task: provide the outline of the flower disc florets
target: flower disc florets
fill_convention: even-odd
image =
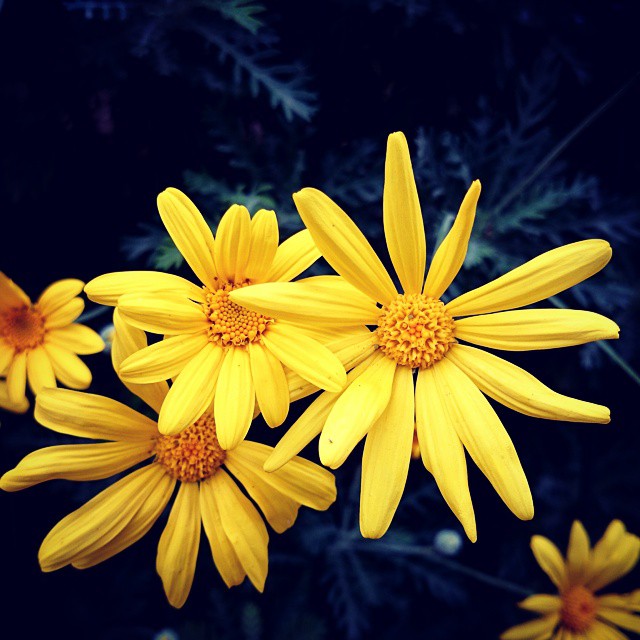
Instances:
[[[0,313],[0,338],[2,338],[19,353],[26,350],[35,348],[43,344],[45,333],[45,318],[34,306],[25,305],[12,308]]]
[[[597,607],[597,601],[593,593],[589,589],[579,585],[572,588],[562,594],[562,599],[561,618],[563,626],[574,632],[581,633],[589,629],[596,617]]]

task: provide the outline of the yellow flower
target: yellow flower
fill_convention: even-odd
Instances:
[[[533,518],[531,491],[511,440],[484,394],[521,413],[546,419],[609,423],[608,408],[557,394],[520,368],[496,356],[460,342],[464,341],[487,347],[515,351],[562,347],[618,336],[617,324],[596,313],[563,309],[508,310],[540,301],[580,282],[603,268],[612,256],[610,246],[603,240],[585,240],[549,251],[493,281],[443,304],[441,298],[463,265],[480,192],[479,181],[472,183],[451,229],[433,257],[425,280],[426,246],[423,222],[406,139],[401,132],[389,136],[386,162],[383,213],[384,230],[389,253],[404,292],[399,294],[384,266],[357,226],[329,197],[309,187],[293,195],[301,217],[328,263],[367,298],[347,297],[329,285],[314,289],[313,279],[300,283],[263,284],[230,293],[230,299],[255,311],[299,323],[320,323],[337,331],[342,326],[364,324],[377,327],[361,339],[366,360],[348,373],[348,385],[342,392],[322,394],[284,436],[264,468],[274,470],[321,433],[319,445],[321,462],[337,469],[366,434],[362,470],[360,525],[364,537],[379,537],[387,531],[405,487],[413,441],[414,415],[423,463],[433,475],[444,498],[459,519],[471,541],[476,539],[476,523],[468,486],[465,448],[511,510],[521,519]]]
[[[0,272],[0,376],[6,377],[6,385],[0,382],[0,407],[19,412],[27,411],[28,405],[25,393],[27,380],[33,393],[38,394],[43,387],[56,387],[56,378],[72,389],[87,389],[92,379],[90,369],[76,356],[97,353],[105,347],[98,334],[88,327],[74,322],[84,309],[84,301],[77,296],[82,290],[84,283],[75,279],[60,280],[47,287],[34,305],[30,299],[20,287]]]
[[[180,486],[159,543],[156,566],[170,604],[180,608],[187,599],[193,581],[202,525],[209,542],[215,565],[227,586],[239,585],[246,576],[262,592],[268,570],[268,534],[261,515],[230,476],[227,469],[246,490],[275,531],[280,533],[294,524],[300,504],[319,510],[327,509],[336,499],[335,479],[329,471],[299,457],[272,475],[261,468],[272,447],[245,440],[232,451],[225,451],[217,441],[215,421],[208,411],[178,435],[160,435],[156,422],[118,402],[102,396],[59,389],[45,389],[37,396],[35,418],[45,427],[64,434],[109,442],[55,446],[33,452],[0,479],[0,489],[13,492],[50,479],[93,480],[110,477],[152,457],[152,462],[126,475],[58,523],[47,535],[38,553],[42,571],[49,572],[70,564],[80,569],[96,565],[133,544],[149,531],[172,497],[176,484]],[[144,333],[124,323],[115,312],[116,336],[111,353],[115,364],[146,344]],[[166,381],[147,385],[126,385],[158,412],[168,389]]]
[[[532,550],[538,563],[558,589],[559,595],[533,595],[518,604],[521,608],[538,613],[543,617],[511,628],[500,636],[501,640],[566,640],[623,640],[628,637],[614,627],[640,633],[640,618],[631,612],[640,612],[640,589],[625,595],[608,594],[596,597],[596,592],[625,575],[636,566],[640,553],[640,537],[626,532],[623,522],[613,520],[600,541],[591,549],[588,535],[579,520],[574,522],[571,530],[566,561],[556,546],[544,536],[534,536],[531,541]]]
[[[203,283],[201,287],[173,274],[139,271],[106,274],[89,282],[85,289],[89,298],[102,304],[117,305],[124,319],[137,328],[162,335],[166,338],[133,355],[122,364],[119,373],[123,380],[139,383],[150,383],[176,378],[159,415],[159,428],[162,434],[176,434],[199,418],[212,402],[221,446],[230,450],[245,437],[253,417],[256,401],[267,423],[272,427],[281,424],[287,416],[290,398],[284,366],[315,386],[335,392],[341,390],[346,380],[344,367],[333,353],[296,324],[253,312],[231,301],[230,293],[238,288],[250,289],[254,283],[291,280],[311,265],[319,255],[308,231],[299,232],[278,246],[278,226],[274,211],[258,210],[252,220],[246,207],[233,205],[221,219],[215,238],[199,211],[185,195],[176,189],[168,189],[157,197],[160,215],[171,237],[194,272]],[[355,288],[345,282],[340,285],[345,295],[362,296]]]

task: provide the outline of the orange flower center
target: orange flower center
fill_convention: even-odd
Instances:
[[[588,589],[583,586],[575,586],[562,594],[561,620],[563,626],[570,630],[578,633],[582,633],[590,628],[596,618],[597,606],[597,601],[593,593]]]
[[[424,369],[441,360],[455,342],[455,323],[441,301],[421,294],[402,294],[383,309],[375,332],[377,345],[386,355],[401,365]]]
[[[204,312],[210,323],[208,330],[208,336],[210,341],[225,347],[234,346],[245,346],[251,342],[259,342],[268,325],[274,321],[272,318],[250,310],[233,302],[229,298],[229,292],[235,289],[249,286],[250,282],[237,283],[227,283],[222,288],[212,291],[205,287],[206,299],[204,306]]]
[[[162,435],[158,437],[156,444],[156,461],[163,465],[171,476],[183,482],[197,482],[213,476],[226,459],[226,451],[221,448],[216,435],[215,423],[212,414],[204,414],[200,419],[177,435]]]
[[[29,349],[33,349],[43,344],[45,333],[45,318],[34,306],[24,305],[25,306],[11,308],[1,313],[0,314],[0,336],[14,348],[16,352],[21,352]]]

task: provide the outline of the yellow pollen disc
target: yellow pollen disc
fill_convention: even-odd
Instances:
[[[386,355],[401,365],[413,368],[427,368],[442,359],[455,342],[455,323],[440,300],[420,294],[402,294],[382,310],[382,314],[378,321],[378,327],[375,331],[377,345]]]
[[[172,477],[183,482],[197,482],[213,476],[218,468],[223,464],[226,457],[226,451],[220,447],[216,434],[215,423],[212,414],[205,414],[193,424],[185,429],[180,434],[170,436],[164,435],[159,436],[156,443],[156,461],[164,466]]]
[[[11,308],[0,314],[0,337],[10,344],[18,352],[35,348],[43,344],[45,335],[45,317],[33,306],[24,305],[24,306]]]
[[[210,323],[208,330],[208,336],[210,341],[225,347],[234,346],[245,346],[251,342],[259,342],[262,334],[273,320],[272,318],[250,310],[233,302],[229,298],[229,292],[235,289],[249,286],[249,282],[239,283],[227,283],[222,288],[212,291],[205,287],[206,301],[203,306],[205,314]]]
[[[593,593],[588,589],[583,586],[574,586],[562,595],[561,620],[563,626],[570,630],[578,633],[582,633],[589,629],[595,620],[597,611],[597,601]]]

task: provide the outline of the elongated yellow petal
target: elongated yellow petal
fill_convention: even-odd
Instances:
[[[211,289],[215,288],[215,282],[216,270],[213,259],[214,251],[214,241],[212,232],[199,211],[190,199],[182,192],[173,188],[169,188],[158,195],[157,202],[159,212],[162,220],[176,246],[198,278]]]
[[[423,281],[426,261],[426,246],[424,225],[407,142],[403,132],[396,132],[389,135],[388,139],[385,168],[385,178],[383,196],[383,222],[386,241],[390,256],[405,293],[420,293]]]
[[[610,413],[607,407],[583,401],[559,394],[550,389],[526,371],[492,354],[466,345],[458,344],[447,353],[447,358],[456,364],[473,382],[481,391],[502,404],[525,415],[553,420],[562,420],[572,422],[592,422],[604,424],[610,422]]]
[[[9,366],[13,359],[15,353],[15,349],[11,346],[5,342],[0,339],[0,375],[3,375]]]
[[[608,594],[597,598],[599,606],[618,609],[635,612],[640,612],[640,589],[636,589],[635,591],[627,594]]]
[[[433,298],[440,298],[454,280],[463,264],[467,253],[469,239],[474,223],[477,204],[480,194],[481,186],[479,181],[475,179],[464,198],[452,227],[434,255],[425,281],[423,293]]]
[[[105,274],[97,277],[90,281],[85,287],[85,292],[91,301],[110,306],[116,306],[121,295],[136,294],[167,293],[182,296],[200,302],[205,302],[205,297],[202,288],[177,275],[153,271],[125,271]]]
[[[585,637],[589,640],[629,640],[628,636],[617,629],[599,620],[595,620],[590,627],[588,631],[589,635]],[[583,640],[577,633],[567,640]]]
[[[344,391],[334,405],[327,419],[320,438],[319,447],[320,458],[323,464],[332,468],[337,468],[343,463],[356,445],[368,432],[373,424],[381,415],[389,403],[396,366],[396,362],[381,354],[377,354],[369,365]]]
[[[27,377],[30,389],[35,396],[45,387],[56,388],[56,381],[53,367],[47,353],[43,347],[35,348],[27,353]]]
[[[235,204],[229,208],[220,221],[216,234],[215,253],[214,251],[216,265],[219,276],[231,282],[241,282],[245,277],[245,270],[248,262],[251,243],[251,222],[250,215],[246,207]]]
[[[38,308],[46,317],[78,295],[83,290],[84,284],[81,280],[75,279],[64,279],[53,283],[46,288],[40,296],[37,302]]]
[[[286,366],[298,373],[302,377],[320,388],[335,392],[341,390],[346,382],[346,375],[343,365],[332,352],[315,340],[289,325],[283,327],[276,322],[270,325],[262,337],[263,343],[268,350]]]
[[[290,237],[281,244],[278,247],[270,268],[266,274],[264,280],[271,282],[280,281],[287,282],[298,276],[314,263],[321,255],[312,238],[308,229],[304,229]]]
[[[306,188],[292,195],[303,221],[309,230],[316,244],[329,264],[350,283],[374,300],[384,305],[396,298],[397,292],[390,277],[376,254],[360,230],[341,208],[323,193],[315,189]]]
[[[42,425],[56,432],[84,438],[124,441],[146,440],[157,436],[156,423],[140,413],[115,400],[102,396],[63,389],[45,389],[37,396],[34,417]]]
[[[228,349],[221,367],[214,400],[214,413],[216,424],[217,437],[221,447],[226,450],[231,450],[243,440],[247,433],[251,424],[255,403],[255,394],[254,383],[252,378],[250,356],[246,349],[233,347]]]
[[[419,371],[415,390],[416,426],[420,450],[425,466],[433,475],[443,497],[462,525],[471,542],[477,541],[477,531],[474,511],[469,489],[466,460],[463,446],[455,427],[458,417],[455,410],[445,396],[448,392],[447,382],[441,374],[439,364],[430,368]]]
[[[212,402],[219,372],[225,352],[222,348],[209,343],[185,366],[172,385],[161,408],[158,421],[158,430],[165,435],[173,435],[178,433],[195,422],[202,415]]]
[[[572,584],[582,584],[587,570],[590,557],[590,542],[589,537],[581,522],[575,520],[572,525],[567,552],[566,568],[569,581]]]
[[[548,576],[553,583],[562,591],[568,583],[566,567],[562,555],[556,545],[547,538],[540,535],[534,535],[531,540],[531,548],[535,558],[541,568]]]
[[[379,538],[387,532],[405,488],[411,456],[414,426],[414,391],[412,369],[405,367],[396,367],[390,400],[386,408],[367,434],[362,461],[362,477],[360,499],[360,531],[365,538]]]
[[[154,445],[152,440],[131,442],[113,442],[97,444],[77,444],[48,447],[33,452],[23,458],[15,468],[5,473],[0,480],[0,489],[7,491],[17,491],[53,479],[62,479],[78,481],[103,479],[119,473],[148,458],[153,454]]]
[[[0,272],[0,309],[22,306],[31,304],[30,299],[21,288],[10,279],[2,272]]]
[[[500,636],[500,640],[536,640],[539,638],[545,638],[550,637],[559,620],[559,614],[553,614],[538,618],[513,627],[504,632]]]
[[[206,333],[196,333],[169,337],[132,354],[122,362],[117,374],[125,381],[141,384],[157,382],[170,379],[178,375],[190,360],[209,343]]]
[[[611,259],[611,248],[605,240],[592,239],[570,244],[548,251],[487,284],[461,295],[446,305],[447,310],[454,316],[472,315],[522,307],[543,300],[559,293],[590,277],[602,269]]]
[[[251,241],[249,253],[249,259],[245,271],[245,277],[253,282],[263,282],[272,265],[278,247],[279,233],[276,215],[274,211],[261,209],[251,218]]]
[[[446,358],[436,364],[440,395],[447,403],[448,411],[457,434],[474,461],[489,480],[498,494],[516,516],[524,520],[533,518],[533,505],[531,493],[523,470],[512,442],[495,412],[484,396],[466,375]]]
[[[161,536],[158,547],[156,562],[156,569],[161,578],[168,601],[173,607],[178,608],[183,606],[189,594],[194,577],[200,538],[201,524],[199,494],[199,487],[197,483],[181,483],[175,502],[171,510],[167,524]]]
[[[74,323],[64,327],[47,332],[45,340],[78,354],[84,355],[98,353],[104,349],[104,342],[98,333],[92,329],[84,325]]]
[[[519,603],[518,606],[523,609],[543,614],[556,613],[561,609],[562,601],[560,597],[556,595],[536,594],[527,598]]]
[[[598,617],[608,622],[616,625],[626,630],[632,631],[636,633],[640,633],[640,617],[631,613],[607,607],[598,607]]]
[[[613,339],[618,337],[619,329],[615,323],[602,315],[587,311],[564,309],[528,309],[475,316],[457,320],[455,332],[457,338],[486,347],[513,351],[534,350],[572,346],[602,339]]]
[[[277,318],[297,323],[322,324],[337,326],[348,326],[362,324],[376,324],[380,315],[380,310],[371,299],[340,277],[332,276],[319,276],[296,282],[270,283],[260,284],[232,291],[229,297],[234,302],[255,311]]]
[[[7,387],[7,385],[4,381],[0,381],[0,409],[11,411],[15,413],[25,413],[29,408],[29,403],[25,396],[17,403],[13,403],[9,398]]]
[[[640,557],[640,537],[630,534],[626,534],[620,540],[616,548],[612,550],[608,555],[606,563],[597,573],[592,570],[590,571],[586,584],[591,590],[596,591],[621,578],[634,568]]]
[[[586,578],[587,582],[607,566],[610,557],[620,546],[626,536],[629,535],[626,531],[625,525],[619,520],[613,520],[608,526],[603,536],[594,546],[591,555],[588,572]]]
[[[289,407],[289,389],[287,379],[281,363],[270,351],[258,343],[250,343],[247,349],[250,357],[251,375],[258,404],[266,422],[271,427],[276,427],[283,423],[288,413]]]
[[[45,327],[48,331],[62,327],[63,327],[75,321],[80,315],[84,309],[85,303],[83,299],[76,297],[56,309],[45,317]]]
[[[7,391],[9,400],[14,404],[20,404],[24,402],[25,398],[27,375],[27,352],[23,351],[14,356],[7,370]]]
[[[61,381],[64,385],[73,389],[83,390],[90,386],[92,379],[92,374],[88,367],[75,353],[51,343],[45,342],[44,347],[51,362],[56,378]]]

